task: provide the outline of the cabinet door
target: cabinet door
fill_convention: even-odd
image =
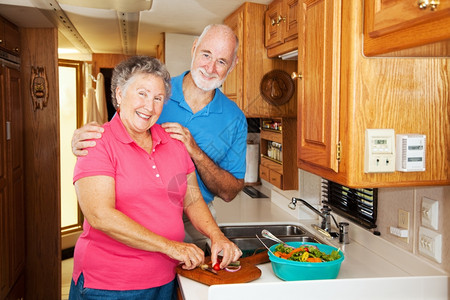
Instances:
[[[299,51],[298,72],[304,76],[300,81],[298,95],[298,129],[299,135],[297,151],[299,168],[304,163],[311,164],[338,172],[337,150],[339,127],[339,99],[340,65],[341,2],[336,0],[303,0],[301,10],[301,18],[303,18],[304,30],[299,29]]]
[[[415,25],[432,21],[444,18],[449,18],[450,10],[450,1],[440,1],[440,4],[433,10],[429,7],[420,8],[418,2],[419,1],[395,0],[377,0],[373,3],[369,3],[373,1],[368,1],[369,5],[372,4],[373,14],[373,22],[368,24],[369,36],[372,37],[378,37],[396,31],[408,28]]]
[[[9,288],[9,272],[8,265],[9,257],[7,245],[6,230],[6,221],[7,215],[6,210],[7,190],[7,168],[6,145],[6,115],[5,111],[6,107],[5,100],[5,67],[0,67],[0,299],[4,299]]]
[[[293,39],[297,39],[298,33],[298,21],[297,23],[299,6],[298,4],[299,0],[285,0],[284,3],[284,9],[286,17],[285,24],[284,37],[284,41],[286,42]]]
[[[20,53],[20,37],[18,28],[8,22],[4,22],[4,34],[5,42],[4,47],[12,53],[18,56]]]
[[[18,70],[2,66],[0,75],[1,79],[1,108],[0,119],[1,123],[0,144],[0,220],[1,224],[0,233],[0,295],[2,299],[7,294],[17,281],[23,274],[25,262],[25,232],[24,197],[23,188],[24,184],[23,151],[23,125],[20,74]]]
[[[450,39],[450,1],[446,0],[439,3],[435,10],[428,7],[420,9],[418,1],[404,0],[364,0],[365,11],[364,16],[364,53],[367,55],[375,55],[419,46]]]
[[[10,193],[8,197],[8,221],[7,225],[10,229],[9,239],[10,251],[11,279],[15,282],[22,273],[25,262],[25,250],[24,199],[23,188],[24,184],[23,151],[23,128],[22,105],[20,73],[19,70],[7,68],[7,75],[6,101],[7,105],[7,119],[11,124],[11,138],[9,142],[8,149],[10,160],[10,175],[11,173]]]
[[[243,100],[242,89],[242,85],[240,81],[244,76],[243,72],[243,68],[244,62],[242,61],[243,57],[243,25],[244,14],[243,10],[238,10],[227,18],[224,22],[227,25],[232,29],[237,36],[240,42],[238,49],[238,53],[239,61],[235,67],[233,71],[228,74],[227,78],[223,84],[223,93],[230,99],[236,103],[245,113]]]
[[[266,48],[271,48],[280,45],[284,42],[282,29],[284,28],[283,15],[282,8],[283,3],[276,0],[270,4],[265,14],[265,44]]]
[[[4,30],[5,24],[4,20],[0,19],[0,46],[1,48],[5,48],[6,47],[5,42],[5,34]]]

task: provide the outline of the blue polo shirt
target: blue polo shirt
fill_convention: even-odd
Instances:
[[[159,124],[167,122],[176,122],[189,129],[198,146],[219,166],[230,173],[235,177],[239,179],[243,179],[245,175],[246,165],[246,156],[247,122],[245,116],[236,104],[225,96],[219,89],[215,89],[215,95],[212,101],[200,111],[194,114],[185,100],[182,89],[183,78],[188,73],[186,72],[178,76],[172,78],[172,96],[166,103],[160,116],[157,122]],[[214,199],[214,195],[208,190],[196,172],[199,184],[204,200],[208,203]]]

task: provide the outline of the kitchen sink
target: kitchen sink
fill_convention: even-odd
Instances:
[[[266,229],[276,236],[293,236],[306,235],[306,231],[304,231],[301,227],[294,225],[250,225],[248,226],[224,226],[220,227],[221,231],[223,232],[226,237],[230,238],[235,237],[235,238],[240,237],[255,237],[256,234],[261,237],[261,230]]]
[[[257,238],[243,237],[239,238],[229,238],[234,243],[240,248],[243,253],[243,257],[249,256],[266,250],[265,248]],[[312,237],[306,236],[290,236],[288,237],[281,237],[283,241],[288,242],[294,241],[301,242],[307,242],[320,243],[320,241]],[[269,247],[277,243],[269,239],[261,238],[262,241]]]
[[[237,245],[241,249],[243,253],[242,257],[249,256],[266,250],[264,247],[256,237],[257,234],[265,244],[269,247],[277,243],[269,239],[261,237],[261,230],[266,229],[285,242],[297,241],[298,242],[304,242],[323,243],[318,239],[297,225],[283,224],[285,225],[263,225],[221,226],[220,228],[227,238]]]

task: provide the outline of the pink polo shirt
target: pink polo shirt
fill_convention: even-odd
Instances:
[[[187,186],[186,175],[194,171],[195,167],[183,144],[173,139],[157,124],[152,126],[153,151],[150,155],[133,141],[122,124],[118,114],[112,120],[102,126],[106,129],[94,148],[90,148],[87,156],[78,158],[74,172],[74,182],[83,177],[102,175],[111,176],[115,179],[116,208],[153,232],[172,240],[184,241],[184,227],[182,219],[183,202]],[[178,262],[160,253],[144,251],[129,247],[111,238],[104,233],[91,227],[85,219],[82,233],[75,247],[73,279],[76,283],[81,272],[85,278],[85,287],[90,288],[112,290],[127,290],[144,289],[164,285],[174,279],[176,266]]]

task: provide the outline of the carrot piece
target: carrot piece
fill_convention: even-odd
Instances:
[[[322,262],[322,260],[320,258],[316,257],[308,257],[307,260],[307,262]]]
[[[304,251],[304,248],[302,247],[298,247],[300,248],[296,248],[291,251],[288,255],[287,258],[290,258],[293,254],[297,252]]]

